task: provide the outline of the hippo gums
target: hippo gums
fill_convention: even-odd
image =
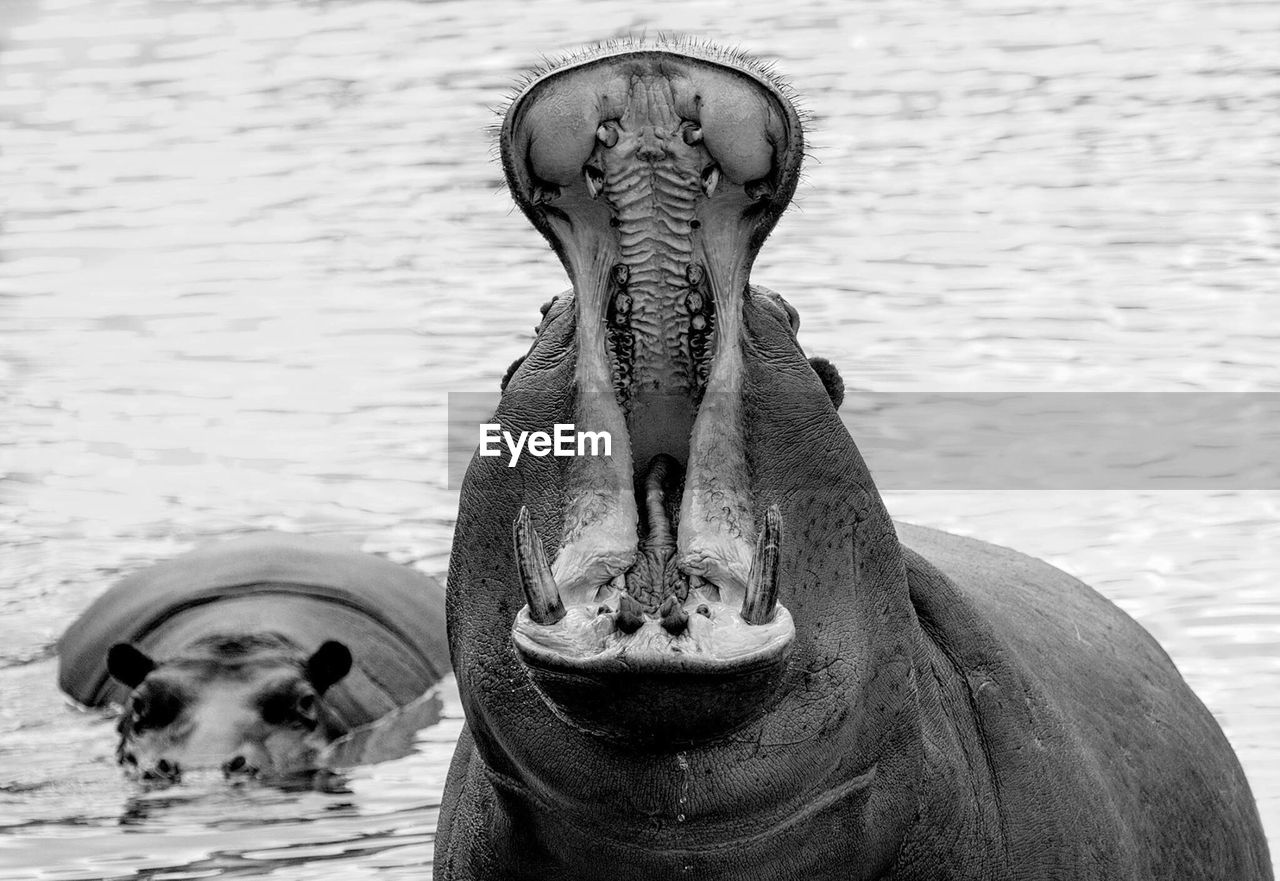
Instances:
[[[210,768],[233,780],[259,779],[278,783],[304,779],[322,767],[325,748],[338,738],[412,702],[449,671],[441,588],[427,577],[387,561],[300,536],[263,534],[203,547],[130,576],[108,590],[68,629],[59,642],[61,688],[86,706],[122,705],[117,759],[129,776],[157,784],[178,782],[186,770]]]
[[[1272,876],[1252,793],[1222,732],[1156,643],[1118,608],[1063,572],[1002,547],[891,522],[865,464],[836,411],[839,376],[808,361],[796,342],[797,313],[777,295],[748,281],[755,255],[794,193],[803,149],[801,124],[788,92],[760,63],[701,43],[640,41],[605,45],[533,74],[515,94],[499,131],[502,160],[513,198],[561,259],[573,286],[547,308],[530,351],[510,376],[493,421],[514,434],[565,424],[612,435],[612,456],[474,458],[463,486],[447,591],[449,643],[467,721],[447,781],[436,843],[435,877],[443,879],[1258,879]]]

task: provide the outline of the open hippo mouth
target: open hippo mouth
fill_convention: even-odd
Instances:
[[[510,188],[521,208],[552,244],[572,279],[575,324],[572,408],[576,429],[610,433],[613,455],[573,458],[564,469],[565,506],[559,546],[551,565],[528,511],[522,508],[514,525],[517,565],[527,604],[516,616],[512,641],[535,684],[557,715],[596,734],[691,740],[730,730],[760,712],[781,675],[796,634],[790,612],[779,600],[783,533],[778,509],[753,495],[744,394],[748,277],[755,254],[793,194],[803,149],[800,121],[782,86],[747,60],[714,49],[685,44],[676,53],[642,45],[600,49],[536,76],[517,95],[504,117],[500,145]]]

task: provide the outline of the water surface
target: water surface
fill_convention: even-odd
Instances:
[[[493,392],[508,363],[527,348],[539,304],[566,286],[562,269],[505,196],[487,131],[518,73],[545,54],[627,34],[676,30],[724,41],[774,59],[803,96],[813,129],[801,196],[763,251],[755,279],[784,293],[802,313],[804,347],[836,361],[850,386],[878,391],[1280,392],[1280,177],[1279,6],[1238,0],[986,0],[837,3],[710,2],[480,3],[119,0],[5,0],[0,14],[0,469],[0,876],[20,878],[426,878],[443,775],[461,720],[446,687],[445,720],[423,732],[414,756],[353,771],[344,792],[288,794],[198,784],[150,795],[123,784],[111,763],[111,721],[68,708],[54,689],[51,647],[65,625],[116,578],[210,538],[265,528],[332,535],[432,573],[445,569],[457,496],[445,477],[447,392]],[[1162,491],[910,491],[886,497],[895,516],[1001,542],[1043,557],[1094,584],[1151,629],[1225,727],[1249,773],[1271,836],[1280,831],[1280,492],[1239,490]]]

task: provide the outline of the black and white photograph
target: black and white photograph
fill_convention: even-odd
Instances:
[[[0,0],[0,881],[652,879],[1270,881],[1280,802],[1280,4],[1256,0],[960,0],[950,3],[555,0]]]

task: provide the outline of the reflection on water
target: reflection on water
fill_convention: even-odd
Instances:
[[[278,877],[423,876],[457,712],[422,733],[415,755],[353,771],[348,794],[193,791],[155,801],[130,794],[110,765],[111,723],[67,710],[54,692],[50,646],[67,621],[117,577],[214,535],[269,528],[353,536],[366,549],[437,572],[445,567],[456,497],[446,484],[445,393],[490,390],[527,344],[538,304],[565,285],[562,270],[503,194],[486,129],[516,73],[545,53],[627,33],[685,30],[778,58],[814,117],[810,161],[799,204],[766,246],[755,277],[789,297],[803,315],[802,343],[839,364],[849,385],[879,391],[1277,391],[1280,104],[1274,85],[1280,6],[1204,0],[1075,0],[1064,6],[1013,0],[844,4],[736,2],[567,3],[491,4],[290,0],[12,0],[0,5],[0,391],[6,419],[0,430],[0,613],[8,625],[0,649],[0,876],[127,877],[171,867],[181,878],[273,870]],[[979,493],[922,491],[888,496],[897,515],[1018,546],[1089,579],[1152,628],[1229,731],[1250,773],[1270,830],[1280,829],[1280,765],[1273,737],[1280,711],[1279,496],[1274,492]]]

